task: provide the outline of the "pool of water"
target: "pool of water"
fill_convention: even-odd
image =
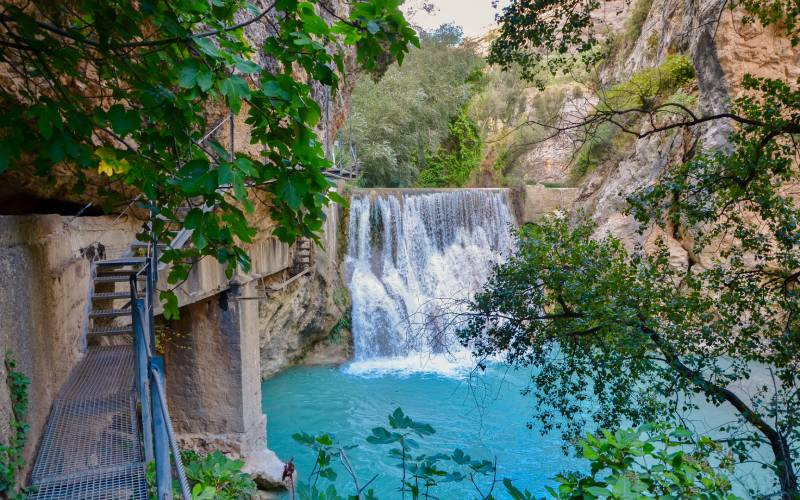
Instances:
[[[262,389],[264,410],[268,417],[268,445],[285,460],[293,456],[302,480],[306,480],[315,458],[310,450],[297,444],[290,436],[295,432],[315,433],[325,431],[335,435],[341,443],[359,445],[348,454],[363,483],[375,474],[379,474],[373,485],[380,498],[396,498],[401,472],[387,455],[390,445],[368,445],[364,440],[375,426],[387,426],[387,415],[399,406],[415,420],[431,424],[436,430],[436,434],[421,440],[420,453],[452,452],[458,446],[475,458],[497,459],[498,478],[509,477],[538,496],[546,494],[544,488],[558,472],[585,468],[584,461],[564,455],[558,435],[541,436],[538,431],[526,428],[532,400],[519,394],[529,379],[524,373],[495,367],[477,381],[462,377],[446,376],[430,373],[384,373],[378,376],[355,374],[337,367],[298,367],[265,382]],[[476,497],[474,487],[468,482],[450,483],[438,489],[440,498]]]
[[[378,473],[378,477],[371,485],[380,499],[398,498],[401,471],[387,453],[391,446],[367,444],[365,440],[375,426],[388,427],[386,416],[398,407],[415,420],[430,424],[437,430],[434,435],[421,439],[420,453],[452,452],[454,448],[461,448],[472,457],[497,461],[499,479],[506,477],[540,497],[546,496],[545,486],[555,484],[552,478],[560,472],[587,469],[585,460],[564,454],[560,437],[556,432],[543,436],[536,428],[528,429],[525,424],[530,420],[532,399],[520,393],[530,379],[526,372],[495,365],[479,377],[470,377],[466,370],[404,371],[381,365],[379,371],[370,365],[368,370],[356,363],[342,367],[320,366],[293,368],[262,384],[262,406],[268,418],[268,445],[284,460],[294,457],[300,480],[307,481],[315,459],[312,451],[294,441],[291,436],[297,432],[317,433],[328,432],[344,445],[357,445],[348,455],[362,483]],[[771,476],[753,465],[737,467],[733,480],[735,493],[747,498],[746,487],[755,487],[762,491],[771,491]],[[711,429],[730,418],[729,410],[705,406],[693,419],[699,428]],[[468,482],[442,484],[437,490],[437,497],[444,499],[478,497],[473,486]],[[353,491],[342,470],[338,466],[340,493]],[[499,483],[494,493],[497,498],[507,498]],[[485,490],[491,479],[486,478],[478,485]]]

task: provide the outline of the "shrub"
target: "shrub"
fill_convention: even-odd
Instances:
[[[207,499],[233,500],[252,497],[257,489],[255,483],[249,474],[242,472],[243,461],[228,458],[219,451],[216,450],[204,456],[192,451],[182,451],[181,456],[192,492],[193,499]]]
[[[649,109],[661,99],[669,95],[680,87],[694,80],[696,75],[692,61],[685,55],[669,55],[659,67],[645,69],[633,74],[629,80],[619,83],[600,93],[601,104],[597,107],[599,111],[619,110],[631,108],[644,108]]]
[[[427,157],[427,166],[419,174],[418,185],[424,187],[460,187],[465,185],[474,170],[479,166],[483,156],[483,142],[477,125],[469,115],[465,106],[449,126],[449,136],[433,155]]]
[[[720,445],[707,437],[697,437],[687,429],[671,427],[665,424],[649,424],[636,429],[623,429],[613,432],[605,430],[596,435],[588,435],[580,444],[583,450],[583,457],[590,461],[590,474],[568,473],[557,475],[556,480],[560,483],[558,488],[546,488],[553,498],[565,499],[623,498],[638,499],[653,498],[734,499],[739,498],[730,493],[731,487],[730,481],[721,471],[730,467],[723,463],[719,470],[712,467],[707,459],[710,454],[719,451]]]

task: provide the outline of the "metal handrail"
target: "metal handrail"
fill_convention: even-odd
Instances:
[[[141,403],[143,434],[146,462],[155,462],[156,476],[156,484],[159,500],[172,499],[172,479],[170,471],[171,464],[168,448],[171,453],[182,496],[186,500],[191,500],[191,494],[169,414],[164,385],[164,363],[162,357],[154,355],[153,351],[156,341],[155,330],[153,293],[157,286],[160,263],[157,237],[151,220],[150,228],[150,240],[147,250],[145,264],[138,270],[130,274],[131,305],[136,357],[136,379]],[[230,161],[234,159],[234,116],[232,112],[201,139],[200,143],[204,142],[228,120],[231,128]],[[187,243],[193,232],[185,228],[177,233],[170,244],[170,248],[180,248]],[[146,276],[146,286],[144,298],[140,298],[137,281],[143,272]],[[201,210],[205,212],[215,209],[204,204]],[[151,206],[151,217],[157,216]]]
[[[166,397],[160,374],[155,368],[151,367],[151,374],[155,383],[159,398],[159,404],[164,415],[168,440],[177,472],[178,478],[181,488],[181,493],[186,500],[191,499],[191,493],[180,455],[180,451],[177,445],[174,431],[166,402]]]
[[[167,450],[171,451],[172,458],[183,498],[187,500],[191,499],[191,494],[168,410],[164,385],[163,358],[154,355],[155,331],[153,299],[153,293],[157,280],[158,247],[154,237],[148,248],[147,259],[143,267],[130,275],[132,314],[136,350],[136,379],[141,403],[143,435],[146,461],[154,461],[156,472],[156,484],[159,500],[172,499],[172,482],[170,457]],[[137,278],[146,273],[146,288],[144,297],[140,299]]]

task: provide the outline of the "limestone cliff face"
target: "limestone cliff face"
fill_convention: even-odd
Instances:
[[[794,80],[800,72],[800,50],[791,47],[788,41],[776,36],[772,29],[765,29],[757,24],[742,26],[740,13],[724,9],[724,0],[704,0],[697,2],[682,0],[653,0],[640,34],[627,58],[620,64],[604,72],[603,77],[609,81],[623,81],[636,71],[657,66],[671,53],[682,52],[691,58],[697,74],[696,92],[699,110],[706,115],[727,111],[731,98],[739,94],[742,76],[746,73],[762,76],[783,77]],[[659,236],[663,237],[671,252],[674,265],[689,264],[691,246],[687,237],[667,227],[667,232],[657,228],[638,234],[635,220],[623,213],[626,206],[625,197],[638,189],[654,182],[668,165],[687,160],[699,147],[729,149],[727,138],[731,130],[730,122],[719,120],[689,131],[677,130],[635,141],[621,161],[602,165],[582,179],[576,205],[590,213],[598,225],[598,234],[610,233],[622,239],[629,248],[640,245],[647,249]]]
[[[298,278],[286,284],[286,276],[275,276],[265,284],[266,300],[259,301],[258,318],[260,335],[261,367],[262,378],[267,378],[290,366],[302,363],[337,363],[346,361],[351,355],[351,343],[346,323],[333,330],[348,314],[350,306],[350,297],[343,280],[344,227],[345,221],[341,207],[332,207],[329,211],[320,244],[314,245],[311,251],[313,264]]]
[[[660,66],[672,53],[687,54],[695,67],[697,80],[690,92],[697,100],[698,111],[704,115],[727,111],[731,100],[740,94],[742,77],[747,73],[757,76],[781,77],[794,82],[800,75],[800,50],[771,28],[764,28],[756,22],[742,23],[742,12],[727,10],[725,0],[638,0],[620,6],[604,5],[594,17],[600,32],[607,32],[623,40],[611,59],[597,72],[598,81],[587,78],[573,84],[572,97],[564,100],[554,125],[567,128],[582,121],[596,104],[591,90],[597,83],[604,87],[629,80],[636,72]],[[652,230],[639,235],[635,221],[624,213],[626,196],[656,180],[668,165],[687,160],[701,148],[727,150],[731,124],[719,119],[689,131],[677,130],[635,141],[631,136],[606,160],[578,181],[579,195],[575,206],[590,213],[599,226],[598,234],[611,233],[621,238],[630,249],[639,244],[646,247],[654,242],[656,236],[664,236],[676,262],[688,263],[689,256],[687,238],[672,231]],[[577,128],[537,144],[527,152],[521,179],[527,184],[538,182],[569,182],[571,165],[583,138]]]

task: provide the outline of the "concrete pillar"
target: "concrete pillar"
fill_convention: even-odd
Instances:
[[[281,484],[283,465],[271,451],[267,450],[266,435],[266,418],[261,409],[261,387],[258,318],[258,301],[238,299],[256,296],[256,280],[245,284],[231,283],[230,289],[210,298],[182,308],[179,321],[165,322],[162,336],[167,362],[167,389],[172,419],[181,447],[207,452],[217,449],[231,456],[244,459],[250,472],[254,473],[260,485],[273,487]]]

